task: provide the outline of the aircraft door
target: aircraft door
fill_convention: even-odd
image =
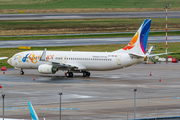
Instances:
[[[117,55],[116,61],[117,65],[121,65],[121,55]]]

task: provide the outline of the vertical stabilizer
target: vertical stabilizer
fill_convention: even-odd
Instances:
[[[30,113],[32,118],[32,120],[39,120],[39,119],[30,101],[29,103],[28,101]]]
[[[134,36],[127,46],[121,49],[120,49],[113,52],[118,52],[133,53],[140,54],[144,55],[146,50],[146,47],[148,39],[149,32],[151,24],[151,19],[145,19],[144,21],[138,30],[135,34]]]

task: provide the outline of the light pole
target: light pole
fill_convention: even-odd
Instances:
[[[4,100],[5,94],[2,95],[3,101],[3,120],[4,120]]]
[[[59,93],[60,97],[60,120],[61,120],[61,97],[62,93]]]
[[[136,119],[136,93],[137,89],[132,89],[134,92],[134,119]]]

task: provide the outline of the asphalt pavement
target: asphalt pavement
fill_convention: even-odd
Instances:
[[[82,74],[75,73],[73,78],[66,78],[63,71],[59,71],[55,74],[40,74],[36,69],[24,69],[25,75],[19,75],[19,70],[9,69],[4,74],[0,71],[1,95],[5,93],[5,117],[11,118],[28,119],[30,120],[30,113],[28,107],[28,102],[31,102],[38,115],[40,120],[44,117],[48,120],[59,120],[59,106],[60,98],[59,93],[63,93],[62,98],[62,120],[126,120],[128,114],[128,119],[134,119],[134,92],[131,90],[137,88],[136,101],[136,119],[145,118],[168,117],[179,116],[180,112],[180,96],[179,98],[180,84],[179,77],[180,63],[170,63],[166,64],[161,62],[161,64],[140,64],[122,69],[110,71],[91,71],[91,77],[82,77]],[[2,104],[0,104],[0,111],[2,114]],[[149,75],[151,71],[152,76]]]
[[[166,12],[164,11],[160,11],[158,12],[120,12],[102,13],[67,13],[49,14],[0,14],[0,20],[34,20],[51,19],[83,19],[100,18],[165,18],[166,16]],[[180,18],[180,11],[168,11],[168,18]]]
[[[23,46],[39,47],[50,46],[68,46],[85,45],[94,45],[111,44],[128,44],[132,38],[133,37],[123,37],[119,38],[93,38],[75,39],[57,39],[39,40],[20,40],[4,41],[0,41],[0,48],[7,48]],[[164,36],[153,36],[148,38],[148,43],[162,43],[166,41],[166,37]],[[180,42],[180,36],[168,36],[168,42]]]

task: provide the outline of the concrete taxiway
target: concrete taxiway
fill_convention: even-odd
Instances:
[[[112,71],[107,71],[99,72],[93,71],[90,78],[84,77],[80,74],[75,74],[75,78],[68,78],[64,76],[62,71],[59,71],[54,75],[39,74],[37,70],[24,70],[25,74],[23,76],[19,74],[19,70],[9,69],[3,75],[3,72],[0,73],[0,84],[3,86],[0,90],[1,94],[5,94],[5,117],[12,118],[30,119],[30,114],[28,108],[28,100],[32,103],[40,119],[44,117],[48,120],[59,120],[59,103],[60,97],[58,94],[62,92],[62,120],[112,120],[129,119],[133,119],[134,93],[131,89],[137,88],[136,111],[136,118],[145,118],[165,116],[179,116],[180,112],[180,83],[179,78],[180,63],[170,63],[168,64],[162,63],[160,64],[140,64],[126,68]],[[0,111],[2,114],[2,104],[0,104]],[[151,71],[152,76],[149,75]],[[36,81],[33,81],[34,77]]]
[[[157,12],[120,12],[102,13],[68,13],[50,14],[0,14],[0,20],[34,20],[51,19],[84,19],[101,18],[165,18],[166,14],[165,11],[161,11]],[[168,18],[180,18],[180,11],[168,11]]]
[[[93,38],[75,39],[58,39],[40,40],[21,40],[5,41],[1,41],[0,48],[8,48],[13,47],[26,46],[30,46],[34,47],[35,46],[39,47],[46,46],[66,46],[83,45],[94,45],[111,44],[128,44],[132,37],[122,37],[120,38]],[[148,43],[162,43],[166,41],[165,36],[150,36],[148,39]],[[180,42],[180,36],[168,36],[168,42]]]

